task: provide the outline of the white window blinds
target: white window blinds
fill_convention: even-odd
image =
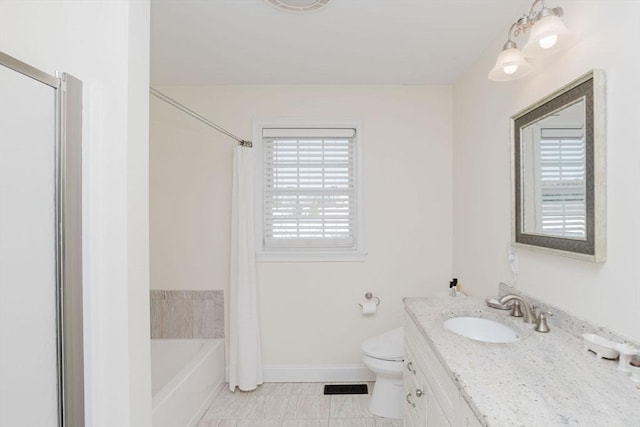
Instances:
[[[319,250],[354,250],[356,246],[356,211],[355,154],[355,129],[263,129],[264,180],[263,191],[263,250],[283,250],[292,249]]]
[[[540,155],[539,171],[541,194],[540,212],[538,216],[541,221],[541,227],[544,233],[563,237],[584,238],[586,234],[586,198],[585,179],[586,151],[583,129],[566,129],[542,128],[539,145]]]

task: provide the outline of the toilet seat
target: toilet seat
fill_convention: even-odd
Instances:
[[[400,327],[377,336],[365,340],[362,345],[362,351],[368,357],[380,360],[389,361],[400,362],[404,360],[404,331],[402,327]]]

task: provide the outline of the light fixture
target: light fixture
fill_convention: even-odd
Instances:
[[[514,80],[525,76],[531,72],[532,68],[525,58],[537,58],[555,53],[567,48],[574,42],[574,36],[566,27],[562,21],[563,11],[561,7],[547,8],[542,0],[535,0],[531,6],[529,12],[515,22],[510,28],[508,34],[508,39],[498,57],[495,65],[489,73],[489,79],[495,81],[505,81]],[[517,37],[520,33],[524,33],[529,29],[531,30],[526,44],[521,52],[510,36]],[[541,10],[536,12],[534,8],[539,2],[542,6]]]
[[[495,65],[488,75],[489,79],[495,81],[508,81],[517,79],[525,76],[531,72],[532,67],[526,60],[522,53],[517,47],[516,43],[509,39],[505,44],[502,51],[498,57]]]
[[[574,40],[574,36],[565,26],[561,18],[563,13],[561,8],[548,9],[544,8],[538,13],[535,25],[532,27],[527,44],[523,47],[523,54],[528,57],[537,58],[558,52],[567,48],[573,44]]]

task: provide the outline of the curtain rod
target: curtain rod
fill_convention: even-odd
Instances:
[[[238,137],[211,121],[173,99],[152,87],[149,87],[149,92],[153,95],[178,109],[207,125],[233,139],[239,143],[239,145],[251,148],[252,146],[252,142],[248,140],[244,140]]]

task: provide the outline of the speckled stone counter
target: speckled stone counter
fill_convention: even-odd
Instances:
[[[549,318],[550,332],[545,334],[533,331],[534,325],[524,323],[522,319],[509,316],[509,312],[490,308],[485,305],[484,298],[461,296],[453,297],[443,296],[430,298],[404,298],[405,309],[460,390],[462,395],[482,423],[489,426],[582,426],[605,427],[615,426],[640,427],[640,386],[617,370],[617,361],[598,359],[594,354],[583,349],[582,340],[557,327]],[[475,316],[501,321],[519,332],[520,338],[516,343],[502,344],[484,343],[464,337],[450,331],[443,326],[444,320],[458,316]]]

